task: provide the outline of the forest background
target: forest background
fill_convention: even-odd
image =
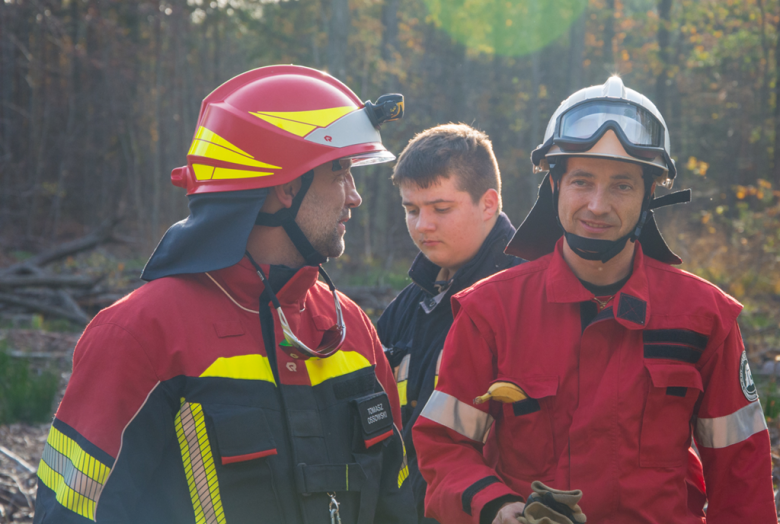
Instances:
[[[534,202],[540,177],[532,173],[529,154],[541,141],[548,119],[562,99],[584,86],[603,83],[612,73],[621,75],[626,85],[650,97],[665,117],[671,132],[672,154],[680,171],[674,189],[693,187],[694,202],[658,212],[662,232],[685,261],[683,268],[707,278],[745,303],[741,322],[752,361],[775,359],[780,341],[780,0],[107,0],[0,0],[0,265],[9,265],[56,244],[85,234],[119,217],[126,255],[109,262],[121,270],[129,266],[135,277],[168,225],[187,216],[185,192],[169,184],[170,169],[185,164],[201,100],[218,85],[247,69],[288,62],[330,71],[365,100],[393,91],[406,96],[406,118],[382,129],[385,145],[397,154],[416,132],[440,123],[465,122],[489,133],[501,168],[505,211],[517,226]],[[416,250],[407,234],[397,189],[390,184],[391,164],[356,169],[356,179],[363,201],[349,225],[346,255],[330,263],[338,284],[401,287],[409,282],[405,272]]]
[[[780,358],[780,0],[0,0],[0,522],[30,522],[35,494],[35,469],[49,425],[3,424],[14,421],[47,422],[69,376],[73,344],[90,315],[137,285],[141,268],[168,226],[188,215],[185,191],[170,185],[170,170],[185,163],[202,98],[219,85],[247,69],[290,62],[329,71],[367,100],[392,91],[406,96],[406,118],[382,129],[385,146],[397,154],[417,132],[445,122],[465,122],[489,133],[502,171],[504,210],[517,226],[534,203],[540,176],[532,173],[529,158],[559,102],[582,87],[604,83],[611,73],[653,100],[667,120],[678,173],[675,189],[692,187],[694,202],[658,211],[661,231],[684,261],[683,268],[710,280],[745,304],[740,323],[759,388],[776,452],[780,453],[780,391],[775,378]],[[407,234],[398,192],[390,182],[392,163],[356,169],[356,181],[364,202],[349,222],[346,255],[327,264],[339,288],[386,290],[367,310],[373,318],[408,280],[406,271],[417,250]],[[100,283],[88,291],[9,288],[10,269],[49,258],[37,254],[117,223],[110,235],[119,244],[60,260],[46,271],[34,266],[30,278],[58,276]],[[69,315],[76,322],[59,322],[53,314],[27,311],[32,302]],[[44,301],[61,301],[52,309]]]

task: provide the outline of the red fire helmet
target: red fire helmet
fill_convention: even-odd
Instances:
[[[403,102],[401,97],[377,119],[377,107],[369,102],[365,104],[344,84],[324,72],[300,66],[278,65],[259,68],[239,75],[224,83],[205,98],[202,104],[193,141],[187,156],[187,165],[173,170],[171,176],[173,185],[186,188],[188,195],[262,188],[287,183],[319,165],[338,159],[351,158],[353,166],[393,161],[395,157],[382,145],[378,122],[399,119],[403,112]]]

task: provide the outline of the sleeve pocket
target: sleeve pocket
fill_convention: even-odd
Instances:
[[[219,405],[211,405],[208,409],[214,424],[221,461],[223,465],[247,461],[277,454],[276,446],[262,409],[243,406]]]
[[[640,467],[677,467],[686,464],[687,451],[690,446],[691,436],[691,421],[693,414],[693,408],[703,388],[701,376],[693,366],[676,364],[658,364],[645,362],[645,366],[650,376],[650,382],[642,420],[640,439]]]

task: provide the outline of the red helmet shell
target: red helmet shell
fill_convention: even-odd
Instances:
[[[380,161],[392,160],[392,156],[383,146],[378,131],[370,124],[362,102],[347,86],[328,74],[301,66],[284,65],[259,68],[234,77],[219,87],[204,99],[192,144],[187,156],[187,166],[174,169],[171,175],[173,185],[187,188],[187,194],[233,191],[269,187],[289,182],[317,166],[340,158],[377,156]]]

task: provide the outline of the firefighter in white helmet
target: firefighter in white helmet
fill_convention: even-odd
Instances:
[[[549,122],[544,143],[532,153],[534,168],[548,172],[541,185],[537,202],[506,250],[530,261],[495,275],[453,297],[455,320],[445,344],[438,385],[413,430],[420,470],[428,482],[427,514],[444,523],[534,523],[545,517],[556,523],[605,523],[776,523],[768,433],[736,320],[742,305],[712,284],[671,266],[682,261],[668,249],[656,226],[652,210],[666,204],[688,201],[689,190],[654,198],[657,186],[670,186],[676,175],[667,126],[654,104],[614,76],[603,85],[581,90],[562,103]],[[692,451],[692,436],[702,460]]]

